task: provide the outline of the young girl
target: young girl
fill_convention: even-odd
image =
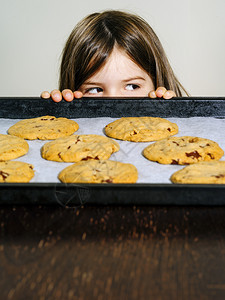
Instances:
[[[59,83],[59,90],[54,90],[50,93],[45,91],[40,95],[44,98],[51,97],[55,102],[59,102],[63,98],[67,101],[71,101],[75,98],[92,96],[109,97],[142,97],[159,98],[169,99],[175,96],[181,96],[187,93],[175,76],[166,56],[162,46],[158,38],[148,23],[139,16],[119,11],[112,10],[99,13],[94,13],[88,16],[79,22],[72,31],[67,41],[62,54]]]

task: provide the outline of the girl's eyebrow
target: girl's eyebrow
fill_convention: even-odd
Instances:
[[[141,76],[136,76],[138,77],[134,77],[128,78],[123,80],[123,82],[127,82],[135,80],[141,80],[145,81],[146,79],[145,78]]]
[[[144,77],[140,76],[135,76],[137,77],[132,77],[122,80],[124,82],[129,82],[135,80],[141,80],[145,81],[146,79]],[[101,82],[97,82],[87,81],[82,84],[83,85],[93,85],[98,86],[102,84]]]
[[[102,85],[100,84],[102,83],[98,82],[87,81],[82,84],[83,85]]]

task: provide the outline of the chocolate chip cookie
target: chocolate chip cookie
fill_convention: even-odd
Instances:
[[[105,134],[110,137],[117,139],[135,142],[143,142],[160,140],[167,137],[174,135],[178,132],[178,126],[174,123],[162,118],[154,117],[123,117],[112,122],[105,126]]]
[[[6,135],[4,134],[0,134],[0,161],[5,161],[14,159],[24,155],[28,152],[29,148],[29,146],[27,142],[23,139],[15,136]]]
[[[173,183],[194,184],[225,184],[225,161],[215,161],[213,162],[202,162],[195,164],[189,165],[178,171],[173,174],[170,179]]]
[[[104,160],[90,160],[88,161],[83,161],[79,162],[67,167],[61,171],[58,177],[60,181],[67,183],[135,183],[138,178],[138,173],[136,167],[133,165],[128,163],[124,163],[116,161]]]
[[[21,120],[19,121],[8,129],[8,134],[16,136],[21,137],[25,139],[32,140],[38,139],[43,140],[51,140],[63,137],[72,135],[74,132],[78,130],[79,126],[75,121],[65,118],[57,118],[53,116],[43,116],[41,117]]]
[[[223,156],[224,152],[217,143],[211,140],[199,137],[184,136],[182,137],[170,137],[154,143],[150,145],[144,149],[143,154],[147,159],[158,162],[162,164],[175,164],[180,165],[191,164],[196,163],[202,161],[206,161],[219,160]]]
[[[54,141],[48,142],[42,147],[41,152],[42,157],[47,160],[62,162],[77,162],[83,160],[96,159],[94,160],[107,159],[110,157],[112,153],[117,152],[120,148],[118,143],[112,139],[99,135],[92,134],[88,135],[73,135],[69,137],[63,138],[58,139]]]
[[[5,182],[26,183],[30,181],[33,178],[34,174],[33,165],[26,163],[18,161],[7,161],[5,162],[0,162],[0,182]]]

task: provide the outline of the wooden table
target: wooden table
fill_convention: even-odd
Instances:
[[[1,232],[0,249],[0,266],[1,278],[0,283],[1,299],[100,299],[155,299],[225,299],[225,207],[188,207],[116,206],[86,206],[69,208],[56,206],[1,206],[0,211]]]

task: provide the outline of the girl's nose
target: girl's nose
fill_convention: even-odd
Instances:
[[[109,89],[105,91],[103,95],[103,96],[108,97],[120,97],[121,95],[120,91],[119,91],[115,89]]]

